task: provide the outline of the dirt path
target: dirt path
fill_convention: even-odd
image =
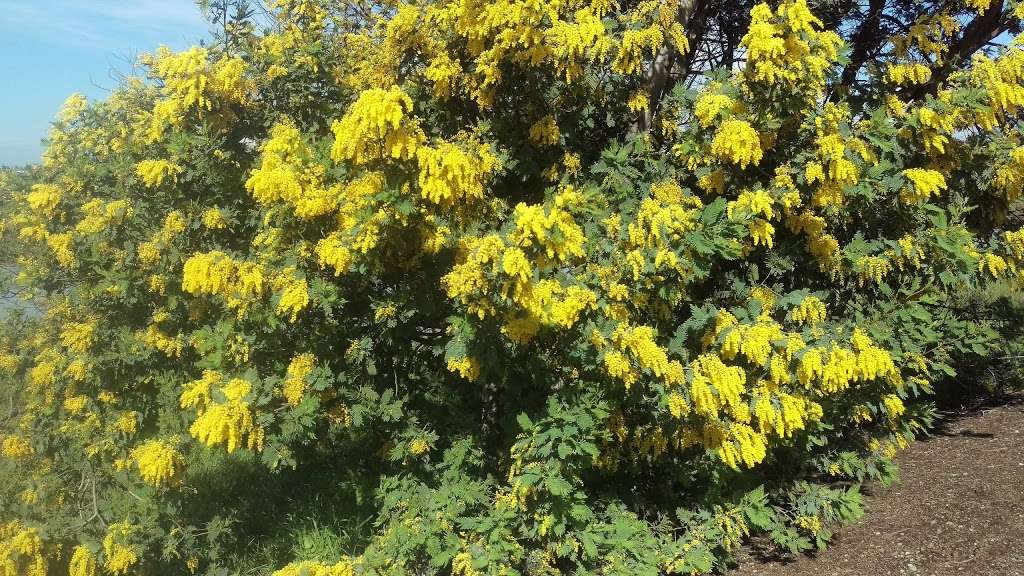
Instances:
[[[865,516],[856,524],[843,528],[829,549],[814,558],[803,557],[786,564],[741,560],[741,567],[727,576],[1024,576],[1024,397],[1007,405],[965,413],[947,422],[932,438],[916,443],[898,458],[901,480],[890,488],[871,487]]]

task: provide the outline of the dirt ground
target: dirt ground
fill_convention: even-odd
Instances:
[[[749,556],[740,559],[740,567],[726,576],[1024,576],[1024,396],[1002,405],[950,414],[932,437],[916,443],[899,456],[900,481],[890,487],[867,486],[866,514],[858,523],[842,528],[829,548],[815,557],[802,557],[786,563],[760,561]]]

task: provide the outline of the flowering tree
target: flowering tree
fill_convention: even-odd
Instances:
[[[891,457],[931,420],[930,384],[953,371],[952,354],[984,351],[992,336],[947,305],[951,293],[989,281],[1016,281],[1024,258],[1024,232],[1011,229],[1005,216],[1024,186],[1024,152],[1017,124],[1024,98],[1024,46],[992,44],[1020,25],[1017,2],[783,1],[771,5],[680,0],[629,2],[274,0],[266,32],[243,10],[220,1],[224,32],[209,46],[143,57],[145,77],[131,78],[102,102],[72,97],[59,115],[36,179],[7,181],[18,202],[3,231],[19,248],[19,283],[42,313],[11,317],[0,342],[11,411],[0,423],[0,574],[279,574],[693,574],[719,568],[745,536],[758,531],[789,552],[825,545],[835,524],[859,515],[858,480],[891,477]]]

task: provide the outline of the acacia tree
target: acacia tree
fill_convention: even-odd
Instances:
[[[0,360],[10,407],[0,425],[0,575],[182,573],[370,574],[690,574],[714,570],[753,531],[791,553],[826,545],[836,524],[859,515],[858,481],[892,477],[891,457],[929,423],[931,383],[954,372],[952,354],[983,353],[993,336],[948,305],[951,293],[988,281],[1017,282],[1024,236],[1005,218],[1024,181],[1024,151],[1016,124],[1024,98],[1024,49],[1007,35],[1020,25],[1017,2],[787,1],[773,3],[470,0],[402,3],[275,0],[265,21],[245,3],[209,2],[218,19],[216,41],[177,54],[163,48],[141,60],[145,72],[99,102],[72,97],[59,115],[34,182],[8,181],[19,204],[3,229],[7,242],[19,242],[19,283],[43,313],[8,321]]]

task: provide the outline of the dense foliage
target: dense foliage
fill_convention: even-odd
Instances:
[[[756,532],[790,553],[825,545],[836,525],[860,514],[859,481],[893,477],[892,457],[927,426],[934,413],[925,399],[960,359],[987,351],[996,333],[951,303],[966,289],[1015,285],[1024,268],[1024,235],[1006,217],[1024,186],[1024,144],[1017,126],[1024,102],[1024,45],[1012,40],[1021,10],[1013,1],[787,0],[777,3],[579,0],[274,0],[264,16],[227,0],[207,6],[219,27],[214,42],[177,53],[161,48],[104,101],[71,97],[55,122],[41,167],[5,177],[4,253],[17,257],[18,288],[32,307],[10,315],[0,341],[0,575],[257,574],[337,576],[355,574],[696,574],[723,566],[733,548]]]

